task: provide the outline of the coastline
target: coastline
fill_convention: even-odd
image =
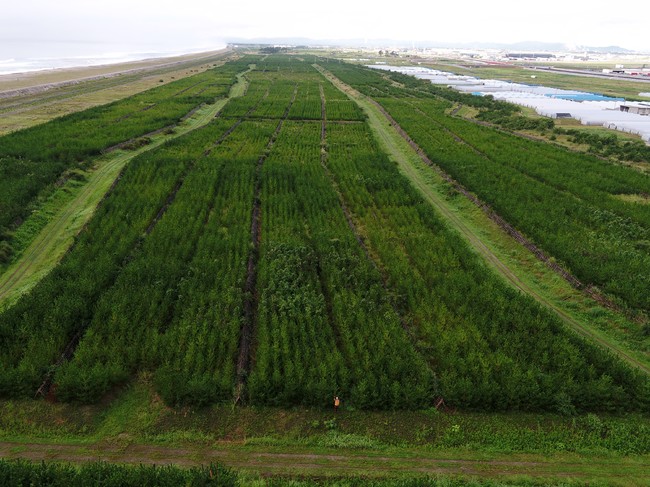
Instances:
[[[124,74],[145,71],[210,57],[227,52],[230,49],[226,47],[222,49],[171,56],[129,61],[110,64],[101,64],[90,66],[56,68],[18,73],[0,74],[0,98],[4,98],[41,92],[56,87],[102,78],[107,78]]]
[[[2,135],[43,123],[63,115],[112,102],[184,77],[204,71],[224,62],[231,57],[232,50],[226,49],[186,54],[178,56],[154,58],[97,66],[82,66],[74,68],[62,68],[43,71],[9,74],[0,76],[0,135]]]

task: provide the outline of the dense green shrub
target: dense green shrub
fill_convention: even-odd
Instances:
[[[607,135],[585,131],[586,130],[556,128],[554,131],[555,134],[569,135],[572,142],[579,144],[585,144],[589,146],[589,152],[606,157],[614,157],[624,161],[641,162],[646,162],[650,161],[650,146],[639,140],[622,140],[614,134]]]
[[[6,486],[55,487],[66,487],[100,485],[117,485],[127,487],[158,486],[233,486],[237,485],[237,474],[220,465],[211,464],[207,466],[185,469],[170,465],[160,466],[126,466],[102,462],[86,463],[79,466],[57,462],[34,463],[22,460],[10,460],[0,459],[0,485]]]

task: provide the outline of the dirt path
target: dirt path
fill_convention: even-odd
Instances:
[[[237,404],[245,398],[247,379],[252,361],[252,345],[257,323],[257,304],[258,300],[257,279],[257,270],[262,234],[262,204],[261,200],[262,184],[262,168],[266,159],[271,152],[284,124],[287,120],[291,109],[296,99],[299,85],[295,84],[292,96],[269,141],[264,152],[258,160],[255,171],[254,180],[253,210],[251,214],[251,244],[247,267],[247,277],[245,282],[244,293],[246,297],[243,308],[242,319],[242,324],[240,332],[239,351],[236,370],[237,383],[234,396],[234,403]]]
[[[421,150],[415,151],[399,133],[401,131],[394,121],[388,120],[385,115],[372,101],[319,66],[318,70],[335,85],[360,105],[369,116],[369,122],[382,147],[397,163],[400,169],[425,198],[468,242],[493,268],[516,288],[534,298],[541,304],[555,313],[576,332],[614,352],[627,362],[650,375],[650,367],[629,354],[626,350],[601,337],[590,328],[572,316],[538,292],[520,278],[486,243],[483,238],[460,217],[422,175],[417,168],[424,160],[424,154]]]
[[[207,446],[176,447],[130,443],[125,445],[97,443],[83,446],[58,444],[0,442],[0,458],[25,459],[33,461],[61,461],[80,463],[102,460],[117,463],[139,465],[157,465],[172,464],[187,467],[217,462],[234,468],[266,475],[290,474],[322,476],[351,475],[367,475],[381,477],[409,474],[421,474],[468,475],[495,478],[502,478],[523,476],[541,478],[579,478],[584,477],[606,479],[614,485],[635,484],[635,478],[628,477],[633,470],[635,476],[650,474],[650,466],[639,466],[638,460],[600,458],[596,459],[576,456],[562,457],[545,457],[541,455],[493,455],[479,454],[469,459],[465,453],[455,456],[444,451],[427,452],[417,451],[348,450],[301,447],[283,448],[236,444],[218,444]]]

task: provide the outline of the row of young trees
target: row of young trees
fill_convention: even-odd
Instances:
[[[361,121],[365,119],[365,116],[357,104],[351,100],[329,83],[324,82],[323,77],[313,70],[302,75],[302,80],[299,87],[299,92],[296,101],[293,105],[288,118],[296,120],[321,120],[321,89],[326,99],[327,113],[328,120],[351,121]]]
[[[250,216],[252,210],[255,166],[275,126],[269,123],[243,122],[242,129],[249,139],[241,139],[246,145],[235,155],[227,156],[220,174],[214,201],[214,207],[204,229],[204,235],[198,242],[189,263],[187,272],[178,286],[178,300],[169,326],[162,337],[159,346],[155,386],[167,404],[201,404],[219,402],[232,396],[245,297],[243,292],[247,269],[246,265],[250,248]]]
[[[321,84],[323,91],[323,95],[325,99],[327,119],[330,121],[365,121],[367,117],[358,105],[346,95],[336,88],[329,82],[325,82]]]
[[[0,459],[0,484],[5,486],[60,487],[102,485],[119,485],[123,487],[151,486],[166,487],[173,487],[181,485],[195,487],[203,486],[226,487],[234,487],[239,484],[238,474],[221,465],[213,464],[198,467],[184,468],[172,465],[147,465],[132,466],[98,461],[79,465],[54,461],[38,463],[26,460],[14,460]]]
[[[139,254],[151,231],[196,162],[234,122],[228,120],[214,123],[134,159],[127,167],[119,183],[98,208],[94,217],[77,238],[71,250],[57,267],[28,294],[0,315],[0,335],[3,345],[0,351],[0,394],[12,396],[25,394],[32,395],[60,354],[75,336],[82,336],[95,315],[97,303],[113,285],[125,266]],[[116,368],[116,375],[109,371],[101,371],[101,380],[106,381],[110,376],[123,374],[123,370]],[[143,300],[143,305],[155,307],[158,303]],[[90,377],[90,382],[98,382],[100,377]],[[131,291],[137,298],[139,293]]]
[[[321,114],[320,81],[316,75],[310,78],[309,79],[306,75],[299,85],[298,90],[299,90],[295,101],[292,105],[287,119],[296,120],[321,120]]]
[[[508,287],[485,267],[462,239],[452,232],[379,149],[366,122],[342,123],[327,113],[332,86],[322,77],[322,101],[328,121],[323,132],[322,120],[285,120],[295,103],[311,104],[315,72],[309,63],[270,56],[250,76],[248,93],[205,127],[134,159],[62,262],[30,292],[0,316],[0,396],[32,395],[48,373],[60,398],[85,402],[97,400],[112,386],[140,371],[152,371],[156,388],[168,404],[207,404],[232,398],[246,303],[256,304],[251,366],[246,382],[251,403],[267,405],[327,405],[335,393],[359,408],[427,408],[441,394],[450,405],[487,410],[645,410],[650,404],[649,380],[612,356],[567,332],[558,320],[533,301]],[[256,288],[246,295],[249,257],[259,246]],[[254,206],[261,209],[260,241],[251,230]],[[54,368],[62,351],[79,341],[73,355]],[[256,116],[260,107],[272,120]]]
[[[45,376],[61,350],[77,335],[79,343],[72,358],[53,370],[58,398],[89,403],[100,398],[110,387],[129,378],[137,370],[154,370],[156,387],[169,404],[217,402],[232,396],[234,365],[242,317],[243,289],[250,238],[250,217],[253,200],[253,175],[258,159],[262,155],[277,122],[258,122],[221,116],[211,124],[134,160],[112,193],[56,271],[2,316],[1,332],[13,346],[6,349],[0,378],[0,395],[28,395]],[[264,98],[254,86],[242,113],[251,115]],[[263,79],[265,90],[273,89],[274,80]]]
[[[459,120],[443,121],[445,125],[480,152],[456,143],[439,127],[424,127],[422,118],[412,121],[409,107],[396,107],[386,100],[386,106],[405,123],[405,128],[441,166],[492,206],[500,214],[550,253],[565,262],[580,279],[595,284],[636,309],[650,310],[650,255],[647,250],[650,239],[650,207],[628,203],[615,196],[623,194],[643,194],[650,190],[650,182],[646,176],[624,167],[584,156],[580,156],[505,134],[495,137],[485,133],[484,129]],[[458,154],[450,157],[433,149],[455,143]]]
[[[344,396],[348,404],[363,408],[418,408],[430,404],[434,393],[433,377],[425,362],[415,351],[385,293],[378,270],[372,266],[347,223],[336,193],[321,164],[321,123],[286,122],[264,166],[262,176],[262,246],[260,259],[258,325],[254,366],[248,382],[250,398],[253,403],[284,405],[294,403],[325,405],[337,394]]]
[[[238,345],[245,264],[250,241],[247,217],[252,210],[252,179],[256,163],[274,128],[272,124],[243,122],[208,154],[202,155],[194,164],[164,215],[121,271],[112,287],[103,293],[95,306],[95,312],[74,356],[56,375],[57,395],[63,399],[90,402],[99,399],[108,388],[139,370],[157,370],[156,384],[168,403],[184,403],[192,396],[193,403],[215,402],[229,396],[233,387],[233,367]]]
[[[385,156],[381,154],[366,125],[340,126],[332,123],[328,130],[331,169],[380,266],[384,270],[397,307],[416,336],[439,381],[439,387],[448,404],[487,410],[554,410],[566,412],[575,408],[583,410],[642,409],[647,407],[650,396],[648,379],[605,352],[567,332],[560,322],[531,299],[510,288],[485,267],[458,236],[451,232]]]
[[[250,124],[238,130],[245,135],[235,137],[238,145],[229,153],[222,148],[221,164],[204,155],[225,132],[239,123],[235,120],[220,118],[217,122],[155,152],[136,159],[129,167],[113,194],[104,202],[97,216],[84,231],[62,264],[29,295],[1,317],[0,334],[3,338],[1,391],[7,395],[32,394],[60,353],[75,336],[82,338],[74,360],[57,371],[56,380],[61,398],[87,401],[97,399],[111,385],[127,378],[137,365],[149,365],[160,358],[151,352],[157,348],[158,338],[147,345],[147,338],[135,332],[155,323],[158,330],[168,326],[178,292],[175,288],[199,245],[195,240],[209,220],[209,206],[200,206],[215,193],[209,186],[197,191],[190,188],[199,183],[207,184],[210,179],[195,168],[198,160],[207,165],[206,171],[224,164],[223,158],[229,160],[227,171],[251,170],[250,158],[256,159],[262,151],[253,141],[264,137],[265,127]],[[160,374],[161,389],[182,372],[177,363],[170,366],[169,374]],[[192,199],[201,194],[203,199],[193,201],[194,205],[171,204],[173,211],[166,213],[167,206],[179,196]],[[170,238],[170,232],[188,232],[183,226],[191,221],[194,238]],[[247,113],[260,103],[260,99],[251,96]],[[253,203],[246,192],[240,195],[246,206]],[[165,224],[158,228],[157,220],[163,212]],[[237,242],[247,249],[250,242],[241,241],[241,230]],[[221,354],[217,358],[231,367],[230,361]],[[224,379],[227,384],[233,379],[227,374]],[[238,259],[246,253],[237,251]],[[234,330],[238,329],[239,321],[237,317]],[[186,346],[195,347],[191,339]],[[203,349],[198,355],[206,356]]]
[[[386,90],[376,98],[423,149],[429,157],[462,184],[490,205],[503,217],[550,254],[559,259],[582,281],[596,285],[616,297],[622,303],[645,312],[650,311],[650,206],[628,201],[620,195],[641,195],[650,193],[650,181],[647,176],[632,169],[585,155],[576,154],[548,144],[524,139],[446,115],[444,110],[450,107],[449,101],[440,98],[448,92],[436,87],[436,97],[428,94],[429,87],[416,90],[403,90],[400,97],[392,95],[397,89],[375,73],[355,67],[335,65],[335,72],[366,93],[377,92],[380,81],[384,82]],[[450,100],[460,95],[449,95]]]
[[[284,73],[270,73],[261,76],[267,79],[270,84],[268,95],[262,98],[254,111],[248,115],[251,118],[264,119],[279,119],[284,117],[290,99],[291,99],[296,88],[296,82],[289,76]]]
[[[51,189],[66,172],[80,165],[89,165],[92,158],[108,148],[176,123],[193,109],[204,103],[211,103],[216,99],[227,95],[230,86],[234,83],[236,74],[246,69],[247,59],[235,62],[140,93],[119,101],[71,114],[43,124],[0,137],[0,254],[0,264],[11,256],[11,230],[21,223],[33,208],[36,198]]]
[[[468,105],[478,109],[477,118],[497,125],[507,130],[535,130],[543,133],[552,130],[553,134],[562,135],[569,135],[571,140],[576,143],[588,145],[588,152],[625,161],[640,162],[648,161],[650,157],[650,147],[640,140],[623,140],[614,133],[604,134],[582,129],[565,129],[561,127],[556,127],[554,121],[549,118],[532,118],[521,115],[521,109],[516,105],[487,96],[475,96],[444,87],[440,85],[425,84],[411,76],[391,72],[390,77],[407,88],[434,95],[457,104]],[[391,91],[390,96],[403,96],[403,92],[396,91],[379,84],[372,84],[376,89],[374,94]]]
[[[291,96],[296,86],[295,80],[299,79],[296,98],[287,117],[292,120],[321,120],[321,105],[320,90],[323,89],[327,100],[327,111],[329,120],[354,121],[361,121],[366,118],[359,106],[348,98],[329,83],[325,82],[321,76],[308,64],[294,61],[290,63],[271,55],[265,62],[258,61],[253,72],[246,76],[254,81],[249,87],[245,98],[231,100],[219,114],[223,117],[236,117],[249,116],[253,118],[279,118],[283,116],[284,107],[281,101]],[[260,100],[254,112],[247,114],[253,99]],[[283,68],[278,71],[279,66]]]
[[[270,88],[272,84],[272,80],[260,76],[255,70],[244,75],[246,80],[249,81],[246,91],[245,96],[239,97],[232,99],[223,107],[219,113],[219,117],[226,118],[233,118],[238,119],[248,116],[250,112],[269,96]],[[253,77],[255,82],[250,82]]]

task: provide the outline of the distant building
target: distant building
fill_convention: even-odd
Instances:
[[[529,52],[527,53],[507,53],[505,56],[506,58],[516,60],[526,60],[553,59],[557,57],[553,54],[549,53],[537,53]]]
[[[641,103],[633,104],[630,103],[626,104],[622,104],[619,111],[632,113],[646,116],[650,115],[650,103]]]

